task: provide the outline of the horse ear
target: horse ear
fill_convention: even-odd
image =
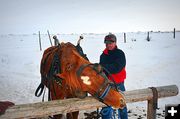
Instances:
[[[76,51],[72,50],[73,54],[75,54],[75,55],[80,57],[78,53]]]
[[[72,50],[73,54],[79,58],[81,58],[81,57],[76,51]]]
[[[65,77],[65,73],[63,73],[59,74],[61,73],[55,75],[60,78],[65,79],[66,75]]]
[[[89,59],[85,56],[85,58],[78,53],[77,51],[73,50],[72,51],[73,53],[79,60],[76,61],[84,61],[84,63],[89,63]]]

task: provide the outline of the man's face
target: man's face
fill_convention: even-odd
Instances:
[[[116,46],[116,42],[111,42],[113,43],[106,43],[106,48],[109,50],[113,50]]]

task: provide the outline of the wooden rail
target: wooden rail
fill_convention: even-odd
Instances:
[[[25,118],[33,118],[44,117],[50,115],[62,114],[70,112],[83,110],[101,107],[105,106],[105,105],[92,97],[87,97],[84,99],[74,98],[70,99],[60,100],[46,102],[42,102],[29,104],[16,105],[7,109],[5,113],[5,114],[0,116],[0,119],[4,119]],[[153,93],[152,89],[148,88],[144,89],[140,89],[138,90],[128,91],[124,92],[127,104],[128,103],[137,102],[141,101],[145,101],[148,100],[148,111],[147,118],[150,119],[155,119],[156,110],[152,107],[154,107],[153,98]],[[175,85],[171,85],[167,86],[156,87],[158,94],[158,98],[161,98],[175,96],[178,94],[178,87]]]

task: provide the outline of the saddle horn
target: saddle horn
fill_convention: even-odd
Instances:
[[[81,36],[80,34],[79,39],[77,42],[77,46],[80,45],[80,41],[84,38],[82,34]]]
[[[59,41],[56,35],[54,35],[53,38],[54,40],[54,44],[55,46],[60,45]]]
[[[76,46],[75,46],[79,54],[84,58],[89,61],[89,60],[86,55],[87,54],[84,54],[82,47],[80,45],[80,41],[84,38],[83,35],[80,35],[79,39]]]

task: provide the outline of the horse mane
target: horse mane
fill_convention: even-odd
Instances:
[[[61,51],[64,51],[62,52],[61,53],[62,74],[59,75],[60,77],[65,79],[66,83],[67,84],[68,84],[71,90],[75,89],[78,90],[82,90],[83,88],[83,87],[80,81],[79,82],[77,75],[76,77],[76,72],[81,64],[90,63],[87,59],[83,58],[77,50],[75,46],[72,44],[68,42],[69,43],[63,44],[65,43],[61,43]],[[68,55],[70,55],[70,59],[69,57]],[[78,88],[81,87],[81,89]]]

